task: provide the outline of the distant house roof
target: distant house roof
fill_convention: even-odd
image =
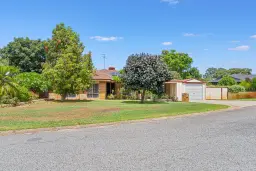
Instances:
[[[109,81],[113,80],[113,78],[112,80],[113,76],[118,76],[121,74],[113,67],[109,67],[108,69],[96,70],[96,71],[93,77],[93,80],[109,80]]]
[[[255,74],[251,75],[239,74],[232,74],[231,77],[235,79],[236,82],[241,82],[245,80],[247,78],[251,79],[256,78],[256,75]],[[223,78],[221,77],[216,79],[215,79],[209,82],[213,83],[217,83]]]

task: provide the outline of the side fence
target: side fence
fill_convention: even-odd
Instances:
[[[242,99],[256,98],[256,92],[241,92],[239,93],[228,93],[228,98],[229,100]]]
[[[206,100],[227,100],[228,98],[228,88],[224,87],[207,87],[206,90]]]

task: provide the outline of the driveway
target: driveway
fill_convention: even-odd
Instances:
[[[232,100],[201,100],[199,101],[192,101],[195,102],[204,103],[217,104],[221,104],[230,106],[235,107],[245,107],[256,106],[256,101],[248,101]]]
[[[126,124],[117,124],[109,126],[69,130],[65,130],[54,132],[42,132],[33,134],[0,136],[0,170],[11,171],[19,170],[23,171],[38,170],[65,170],[69,171],[78,170],[93,170],[97,171],[102,170],[106,171],[131,170],[186,170],[190,171],[209,170],[215,171],[220,170],[226,171],[231,170],[256,170],[256,107],[248,107],[237,110],[190,116],[155,120],[145,122],[141,122]]]

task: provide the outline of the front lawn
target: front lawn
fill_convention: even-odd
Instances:
[[[171,116],[194,113],[201,112],[211,111],[228,108],[228,106],[211,104],[193,103],[166,103],[168,102],[156,103],[148,102],[144,104],[141,104],[136,101],[86,101],[73,102],[70,101],[66,102],[42,102],[25,106],[9,108],[0,108],[0,131],[25,129],[40,128],[55,127],[77,125],[83,125],[99,123],[105,123],[150,118],[154,118],[167,116]]]

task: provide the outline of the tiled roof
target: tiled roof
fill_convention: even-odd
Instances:
[[[104,69],[102,70],[96,70],[96,71],[93,77],[93,80],[112,80],[112,76],[115,75],[119,74],[118,73],[118,71],[116,70],[110,70]]]

